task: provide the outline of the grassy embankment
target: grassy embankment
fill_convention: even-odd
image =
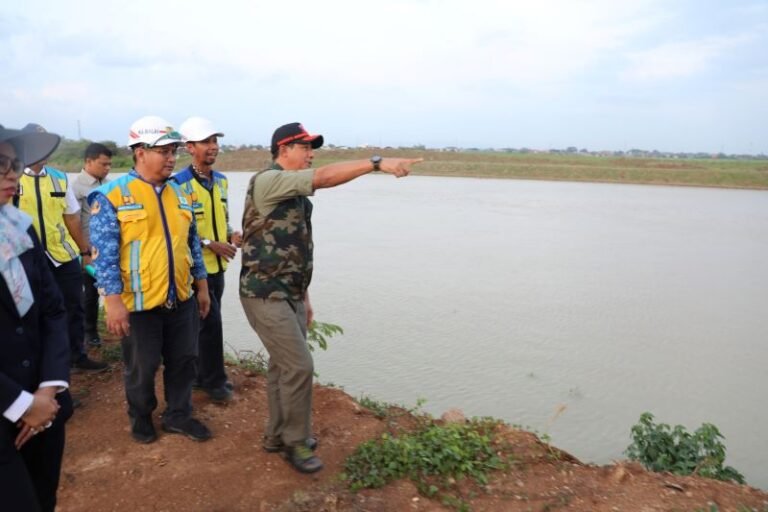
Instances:
[[[447,152],[408,150],[366,150],[321,150],[316,152],[315,165],[319,166],[339,160],[366,159],[376,152],[380,152],[384,157],[395,156],[422,157],[426,161],[414,168],[413,175],[457,177],[501,178],[594,182],[678,185],[735,188],[768,189],[768,161],[706,160],[682,160],[642,158],[625,158],[567,155],[494,153],[488,152]],[[219,155],[216,167],[223,171],[259,170],[269,165],[270,157],[268,151],[240,150],[224,152]],[[69,171],[77,171],[80,167],[80,162],[58,161],[54,158],[50,164]],[[189,163],[189,157],[184,155],[179,157],[177,170]],[[116,164],[123,166],[131,164],[127,158],[121,158]],[[115,171],[124,171],[128,169],[117,167]]]

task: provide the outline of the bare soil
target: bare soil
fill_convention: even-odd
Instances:
[[[325,463],[325,469],[313,475],[298,474],[277,454],[267,454],[260,446],[266,412],[265,378],[234,367],[228,369],[235,386],[235,399],[227,405],[215,405],[201,392],[193,393],[195,415],[211,428],[215,438],[201,444],[176,434],[166,434],[159,429],[159,417],[154,417],[160,439],[149,445],[136,444],[130,436],[123,390],[120,364],[101,374],[73,374],[72,389],[83,403],[68,424],[67,442],[59,494],[59,511],[154,511],[448,511],[456,509],[420,495],[413,483],[404,479],[380,489],[351,493],[340,478],[345,460],[361,442],[374,438],[393,427],[388,421],[380,420],[339,389],[315,386],[313,413],[314,429],[320,441],[317,453]],[[589,465],[542,442],[533,433],[502,427],[498,434],[511,444],[515,462],[510,469],[495,473],[486,487],[470,482],[457,482],[456,487],[473,511],[690,511],[768,511],[768,493],[750,487],[700,478],[646,472],[640,465],[622,462],[606,466]],[[403,415],[400,426],[407,425],[408,417]]]

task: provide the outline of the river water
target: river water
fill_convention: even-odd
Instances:
[[[384,175],[369,175],[338,188],[319,191],[314,198],[315,276],[310,290],[317,320],[341,324],[346,334],[331,339],[329,351],[315,355],[320,381],[342,386],[349,394],[409,405],[425,397],[424,409],[434,415],[456,406],[470,416],[494,416],[551,436],[553,443],[584,461],[602,464],[623,457],[631,429],[644,411],[651,411],[661,423],[682,424],[691,432],[705,422],[716,424],[725,437],[729,464],[741,471],[752,485],[768,490],[768,410],[764,403],[768,382],[768,228],[768,191],[455,178],[413,177],[398,180]],[[228,273],[224,309],[226,342],[235,350],[262,348],[243,316],[237,295],[238,259]],[[239,227],[248,173],[230,173],[232,224]]]

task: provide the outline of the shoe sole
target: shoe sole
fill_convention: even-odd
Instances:
[[[152,443],[157,440],[157,436],[156,435],[152,437],[141,437],[136,435],[132,433],[132,438],[137,442],[141,444],[148,444]]]
[[[320,466],[311,468],[306,468],[294,462],[286,452],[284,455],[286,462],[296,470],[301,473],[306,474],[310,474],[318,472],[324,468],[324,466],[321,461]]]
[[[286,447],[283,443],[279,445],[262,445],[263,450],[268,453],[277,453],[284,452]],[[315,438],[314,446],[307,446],[314,452],[318,448],[318,442]]]
[[[212,435],[208,435],[207,437],[201,437],[193,435],[181,429],[164,425],[162,427],[163,431],[172,434],[180,434],[185,436],[195,441],[199,442],[203,442],[211,439]]]
[[[218,397],[214,397],[210,395],[208,395],[208,397],[212,402],[220,404],[225,404],[230,402],[233,400],[233,396],[229,396],[224,398]]]

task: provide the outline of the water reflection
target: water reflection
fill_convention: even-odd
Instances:
[[[730,464],[740,470],[751,484],[768,489],[768,439],[760,429],[768,423],[768,413],[761,405],[768,382],[768,315],[768,268],[763,261],[768,252],[768,192],[642,186],[411,177],[403,181],[384,176],[368,176],[340,188],[320,191],[315,198],[316,271],[311,291],[317,318],[342,325],[347,333],[315,360],[322,381],[343,385],[348,392],[411,405],[424,396],[430,413],[460,406],[468,415],[490,415],[550,433],[555,444],[586,461],[605,463],[620,457],[629,442],[629,430],[643,411],[652,411],[659,421],[696,428],[703,422],[715,423],[726,437]],[[236,292],[238,263],[229,272],[224,311],[227,341],[236,348],[259,348],[241,312]],[[239,223],[248,174],[232,173],[230,189],[234,223]],[[552,422],[553,413],[564,405],[565,410]]]

